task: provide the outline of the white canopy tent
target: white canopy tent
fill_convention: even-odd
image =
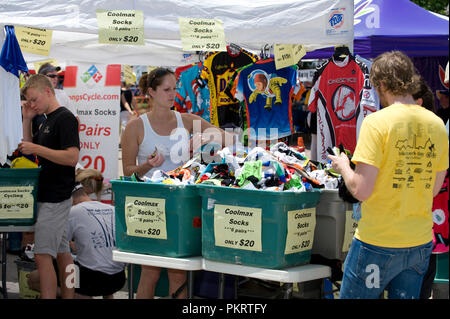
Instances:
[[[353,26],[354,0],[209,0],[136,0],[132,1],[112,0],[0,0],[0,44],[2,48],[5,37],[4,25],[31,27],[52,30],[52,40],[49,56],[38,55],[22,52],[27,64],[48,59],[56,59],[61,66],[74,62],[85,62],[105,64],[149,65],[158,66],[178,66],[187,64],[183,56],[186,52],[182,48],[178,18],[191,18],[218,19],[223,22],[226,42],[236,44],[248,50],[257,52],[267,44],[303,44],[307,51],[338,45],[353,47]],[[139,10],[143,12],[145,45],[124,45],[102,44],[98,41],[97,9],[110,10]],[[10,121],[4,116],[13,110],[17,111],[15,103],[9,103],[6,98],[14,94],[3,85],[0,89],[0,99],[5,101],[0,109],[0,145],[9,145],[7,150],[0,147],[0,159],[4,159],[16,146],[12,143],[7,144],[6,140],[9,134],[4,124]],[[21,141],[21,133],[13,139]],[[332,18],[339,14],[338,22]],[[17,87],[17,100],[19,95]]]
[[[53,30],[52,44],[49,57],[62,61],[79,61],[136,65],[170,65],[175,66],[184,64],[180,36],[178,17],[219,19],[223,22],[226,42],[235,43],[249,50],[259,51],[265,44],[303,44],[308,51],[319,48],[345,44],[351,48],[353,41],[353,0],[260,0],[256,1],[240,0],[138,0],[132,1],[110,0],[54,0],[50,1],[38,0],[9,0],[0,2],[0,26],[3,31],[3,25],[26,26]],[[115,10],[142,10],[144,18],[145,45],[115,45],[98,43],[98,34],[96,9]],[[343,23],[339,25],[339,31],[335,33],[330,24],[330,17],[337,8],[344,13]],[[27,62],[43,60],[49,58],[45,56],[23,53]]]

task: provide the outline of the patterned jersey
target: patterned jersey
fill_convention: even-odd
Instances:
[[[249,138],[260,140],[270,140],[284,137],[290,135],[294,132],[292,120],[291,101],[292,96],[299,88],[297,80],[297,74],[296,67],[289,67],[276,70],[273,58],[267,60],[259,61],[241,71],[238,77],[236,89],[236,98],[245,102],[247,117],[247,124],[250,129]]]
[[[364,63],[350,55],[343,62],[338,62],[331,58],[318,68],[314,77],[312,90],[310,96],[308,109],[313,113],[317,112],[317,161],[326,162],[327,158],[326,148],[336,146],[342,143],[344,147],[353,153],[357,141],[359,129],[365,116],[377,110],[376,102],[374,98],[375,90],[370,86],[369,79],[369,72],[367,67]]]
[[[217,52],[207,56],[203,64],[202,74],[201,77],[207,81],[210,92],[210,113],[211,123],[220,127],[240,127],[239,105],[239,101],[230,97],[225,93],[225,89],[231,77],[237,69],[258,60],[258,56],[243,49],[239,53],[233,56],[229,51],[223,52]]]
[[[209,122],[210,120],[209,108],[210,102],[209,89],[207,85],[203,85],[199,82],[200,64],[196,64],[181,72],[177,85],[177,92],[174,103],[175,108],[180,112],[185,113],[192,113],[200,116]]]

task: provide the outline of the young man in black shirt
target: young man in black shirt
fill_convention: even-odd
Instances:
[[[80,145],[78,131],[78,123],[74,115],[66,107],[61,107],[56,99],[52,83],[46,76],[38,74],[31,77],[22,88],[22,93],[27,101],[22,108],[23,122],[23,142],[19,144],[19,150],[25,154],[37,154],[41,168],[37,198],[37,220],[35,226],[35,260],[40,274],[41,290],[41,298],[56,298],[57,283],[55,270],[52,261],[52,257],[57,259],[58,268],[65,271],[60,271],[60,279],[63,298],[74,298],[74,287],[66,280],[71,273],[72,268],[68,266],[73,264],[67,237],[65,233],[68,217],[72,202],[71,197],[71,192],[75,184],[75,167],[78,161]],[[31,126],[32,117],[45,113],[47,117],[36,134],[32,137]]]

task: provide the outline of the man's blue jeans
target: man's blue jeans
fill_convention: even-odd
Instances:
[[[352,243],[344,264],[344,271],[340,294],[340,299],[378,299],[385,289],[387,289],[389,299],[419,299],[423,277],[427,270],[430,257],[432,250],[432,241],[426,244],[420,246],[405,248],[388,248],[370,245],[353,238]]]

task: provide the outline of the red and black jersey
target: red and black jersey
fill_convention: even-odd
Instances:
[[[364,117],[377,110],[373,96],[375,93],[371,87],[369,81],[369,69],[364,63],[356,59],[351,55],[341,62],[336,62],[332,57],[318,68],[314,77],[308,108],[311,112],[317,113],[317,161],[327,161],[327,148],[343,144],[345,148],[353,152],[356,146],[358,131]]]

